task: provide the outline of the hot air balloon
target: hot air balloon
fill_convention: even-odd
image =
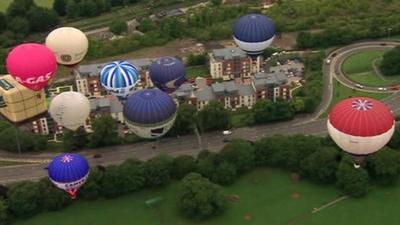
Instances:
[[[82,156],[78,154],[65,153],[59,155],[52,160],[48,168],[48,175],[51,182],[60,189],[65,190],[69,194],[72,199],[75,199],[77,192],[81,186],[85,183],[89,175],[89,165],[87,160]]]
[[[20,83],[26,87],[32,90],[37,91],[41,90],[47,85],[49,80],[56,74],[57,68],[56,58],[52,51],[44,45],[33,43],[28,43],[19,45],[12,50],[8,55],[6,61],[6,66],[8,71],[11,76]]]
[[[153,62],[149,69],[150,78],[156,87],[168,93],[172,93],[182,85],[186,80],[186,70],[184,64],[178,59],[174,57],[162,57]]]
[[[389,142],[393,134],[395,127],[395,120],[391,110],[383,103],[374,99],[363,97],[352,97],[344,100],[335,105],[329,115],[327,125],[329,134],[339,147],[348,153],[352,155],[355,161],[355,167],[359,168],[363,160],[364,156],[371,154],[378,151]]]
[[[78,29],[71,27],[62,27],[52,31],[46,38],[45,44],[49,48],[56,54],[57,60],[58,63],[67,66],[73,66],[77,64],[82,61],[86,54],[88,49],[88,40],[86,36],[83,32]]]
[[[123,113],[127,126],[136,134],[141,137],[148,138],[156,138],[161,136],[168,132],[168,131],[172,126],[175,120],[176,114],[176,104],[170,96],[158,89],[148,89],[146,90],[139,90],[128,97],[123,109]]]
[[[85,96],[78,92],[68,91],[69,92],[64,92],[58,95],[51,100],[49,108],[49,112],[51,116],[58,124],[71,130],[75,130],[84,124],[90,113],[90,102]]]
[[[260,14],[249,14],[241,17],[238,20],[234,25],[233,31],[234,33],[233,37],[235,42],[240,48],[246,52],[251,56],[257,56],[261,54],[272,42],[275,36],[275,27],[274,23],[271,19],[264,15]]]
[[[126,98],[130,94],[135,90],[135,86],[139,83],[140,77],[139,70],[133,65],[126,61],[115,61],[105,65],[102,69],[100,73],[100,80],[102,85],[110,92],[114,95],[122,99]]]

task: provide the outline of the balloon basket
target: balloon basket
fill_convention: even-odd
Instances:
[[[67,190],[65,191],[69,194],[70,198],[74,200],[75,198],[76,200],[76,194],[77,196],[78,189],[69,189],[71,190]]]

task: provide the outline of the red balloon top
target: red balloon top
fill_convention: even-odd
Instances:
[[[329,121],[333,127],[342,132],[354,136],[358,136],[367,137],[379,135],[384,133],[391,129],[395,122],[394,117],[390,108],[381,102],[372,98],[360,97],[352,97],[344,100],[336,104],[329,114]]]
[[[19,45],[12,50],[8,55],[6,62],[7,69],[10,75],[11,75],[20,83],[30,89],[37,91],[42,89],[46,86],[48,82],[54,75],[57,69],[57,65],[56,58],[53,52],[48,48],[45,45],[33,43],[27,43]]]

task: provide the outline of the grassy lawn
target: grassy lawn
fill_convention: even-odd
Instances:
[[[350,79],[358,83],[368,86],[373,86],[377,87],[382,86],[388,86],[393,85],[399,83],[399,81],[393,79],[389,80],[384,80],[380,77],[373,71],[366,71],[368,72],[356,73],[355,73],[347,75]]]
[[[34,0],[35,3],[39,6],[50,8],[51,8],[53,4],[53,0]],[[0,0],[0,12],[5,12],[7,9],[9,5],[13,0]]]
[[[209,68],[206,66],[195,66],[191,67],[187,67],[186,70],[188,79],[192,78],[201,77],[205,77],[209,75]]]
[[[337,103],[342,100],[349,97],[357,97],[355,96],[370,97],[376,99],[382,99],[391,95],[390,93],[372,93],[360,91],[354,89],[348,88],[349,87],[343,85],[336,80],[334,80],[333,85],[334,83],[333,90],[333,95],[332,100],[328,109],[328,113],[332,107]],[[325,117],[328,115],[324,114],[321,116]]]
[[[353,55],[347,58],[343,64],[342,68],[344,73],[349,75],[355,73],[361,73],[371,71],[373,71],[372,62],[374,59],[381,58],[385,52],[386,51],[378,50],[370,50],[368,51],[364,51],[364,52]]]
[[[31,219],[20,221],[13,225],[41,225],[45,224],[60,225],[74,224],[79,225],[107,225],[111,224],[116,225],[136,224],[149,225],[239,225],[247,224],[260,225],[286,224],[293,218],[301,214],[311,211],[314,207],[318,207],[337,198],[339,194],[334,187],[317,186],[305,181],[294,183],[290,178],[290,174],[282,171],[267,169],[258,169],[240,178],[234,185],[224,188],[227,195],[235,194],[240,196],[240,201],[233,203],[223,216],[205,221],[190,221],[179,217],[176,206],[176,199],[179,193],[178,183],[174,182],[166,187],[161,189],[143,191],[116,199],[91,202],[80,201],[60,212],[51,212],[43,213]],[[150,208],[146,206],[145,201],[155,197],[164,197],[164,202],[157,208]],[[295,192],[300,194],[300,198],[296,200],[291,197]],[[247,213],[253,217],[249,221],[244,218]]]

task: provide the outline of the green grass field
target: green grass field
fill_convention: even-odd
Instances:
[[[371,93],[357,90],[349,88],[340,83],[336,80],[334,80],[333,83],[333,93],[332,100],[326,112],[325,112],[319,117],[322,118],[326,118],[331,109],[335,104],[344,99],[350,97],[362,96],[363,97],[370,97],[376,99],[382,99],[391,95],[390,93]]]
[[[379,50],[369,50],[351,56],[347,58],[343,64],[342,68],[347,77],[353,81],[360,84],[368,86],[373,86],[377,87],[395,85],[400,83],[400,76],[396,76],[388,77],[379,76],[374,69],[373,66],[374,60],[378,60],[375,62],[378,67],[380,63],[379,59],[384,55],[385,51]]]
[[[79,202],[62,211],[43,213],[31,219],[19,221],[13,225],[67,225],[71,224],[80,225],[124,225],[128,224],[149,225],[236,225],[251,224],[255,225],[276,224],[285,224],[293,218],[298,216],[335,199],[340,194],[332,187],[317,186],[307,182],[293,183],[290,178],[290,174],[285,172],[267,169],[259,169],[239,179],[234,185],[224,188],[226,195],[236,194],[240,196],[240,201],[233,203],[223,216],[205,221],[190,221],[179,217],[176,206],[176,200],[179,190],[176,182],[162,189],[143,191],[116,199],[90,202]],[[145,200],[155,197],[163,197],[164,201],[157,209],[146,207]],[[291,197],[294,192],[300,193],[300,198],[295,200]],[[250,214],[252,218],[249,222],[244,218],[246,214]]]
[[[0,167],[12,166],[25,164],[27,163],[17,162],[4,161],[0,161]]]
[[[209,75],[209,68],[206,66],[196,66],[192,67],[187,67],[187,75],[189,79],[192,78],[201,77],[205,77]]]
[[[35,3],[39,6],[50,8],[52,7],[53,3],[54,0],[34,0]],[[0,12],[5,12],[10,4],[13,0],[0,0]]]
[[[373,71],[372,62],[374,59],[381,58],[385,52],[386,51],[376,50],[369,50],[351,56],[347,58],[343,64],[342,68],[344,73],[346,74],[361,73],[371,71]]]
[[[289,173],[270,169],[258,169],[244,176],[231,186],[224,188],[226,195],[239,195],[240,200],[231,204],[224,215],[210,220],[202,221],[192,221],[182,218],[177,211],[176,200],[179,191],[177,181],[164,188],[153,190],[149,190],[111,200],[103,200],[90,202],[80,201],[62,211],[43,213],[30,219],[18,221],[12,225],[67,225],[71,224],[80,225],[124,225],[129,224],[152,225],[242,225],[246,224],[255,225],[284,225],[289,223],[293,225],[352,225],[356,224],[371,225],[381,224],[388,225],[398,225],[399,220],[397,207],[400,200],[400,188],[395,186],[386,188],[373,188],[366,198],[358,199],[347,199],[314,214],[310,213],[314,208],[318,208],[338,198],[341,194],[332,186],[320,186],[304,181],[296,183],[291,180]],[[156,208],[149,208],[144,201],[156,197],[161,197],[165,200]],[[292,198],[293,193],[298,193],[299,199]],[[250,219],[245,219],[245,214],[250,215]]]

